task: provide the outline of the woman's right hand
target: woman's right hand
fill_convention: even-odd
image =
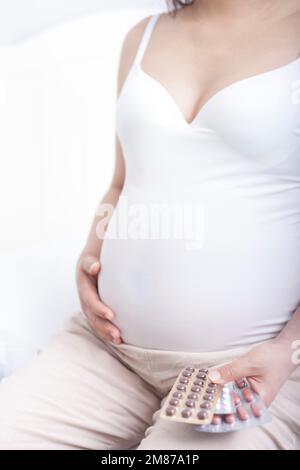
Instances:
[[[76,271],[76,278],[81,307],[96,335],[105,340],[118,344],[122,343],[121,334],[119,330],[112,322],[115,316],[113,311],[100,300],[97,285],[97,280],[101,267],[98,257],[82,254],[78,261]]]

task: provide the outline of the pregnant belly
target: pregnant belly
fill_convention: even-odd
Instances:
[[[229,221],[228,214],[220,213],[217,217],[207,223],[207,236],[198,249],[187,249],[186,240],[166,239],[115,239],[108,237],[104,239],[101,255],[102,268],[98,280],[99,294],[103,301],[113,309],[116,315],[115,324],[120,328],[124,342],[141,347],[181,351],[207,351],[224,349],[266,340],[275,336],[290,318],[300,301],[300,238],[292,231],[283,226],[252,225],[250,230],[241,218],[233,217]]]

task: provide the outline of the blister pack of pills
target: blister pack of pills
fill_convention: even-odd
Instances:
[[[260,426],[269,422],[272,418],[258,394],[252,390],[249,383],[246,379],[242,379],[237,382],[231,382],[223,386],[218,384],[214,384],[209,380],[208,369],[198,369],[191,366],[188,366],[181,371],[176,379],[172,388],[165,401],[160,414],[161,418],[194,425],[196,431],[214,433],[228,432],[255,426]]]
[[[221,395],[223,386],[214,384],[209,380],[208,373],[208,369],[198,369],[191,367],[186,367],[179,374],[162,408],[160,415],[162,418],[180,422],[202,425],[211,423],[216,405]]]
[[[251,389],[249,382],[245,379],[241,379],[238,383],[232,382],[227,385],[230,391],[233,402],[234,408],[231,413],[221,413],[216,406],[214,415],[210,424],[203,426],[197,426],[196,430],[200,432],[218,433],[223,432],[237,431],[241,429],[245,429],[250,427],[259,426],[266,424],[272,420],[271,414],[267,409],[259,395]]]
[[[217,402],[214,411],[215,415],[216,414],[224,415],[234,413],[235,411],[235,407],[234,400],[232,392],[232,388],[231,384],[225,384],[222,389],[221,394]]]

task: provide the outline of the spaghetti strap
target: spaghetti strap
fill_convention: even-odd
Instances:
[[[141,61],[151,36],[151,34],[156,23],[161,14],[162,13],[158,13],[152,16],[151,16],[146,26],[141,40],[138,48],[134,62],[134,65],[140,65]]]

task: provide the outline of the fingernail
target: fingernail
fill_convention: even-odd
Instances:
[[[223,382],[222,379],[220,372],[217,370],[213,370],[209,372],[209,377],[211,381],[217,383],[221,383]]]
[[[111,320],[115,317],[114,316],[111,312],[107,312],[105,315],[106,319]]]
[[[120,337],[118,336],[114,337],[112,337],[112,343],[117,344],[119,344],[120,340]]]

